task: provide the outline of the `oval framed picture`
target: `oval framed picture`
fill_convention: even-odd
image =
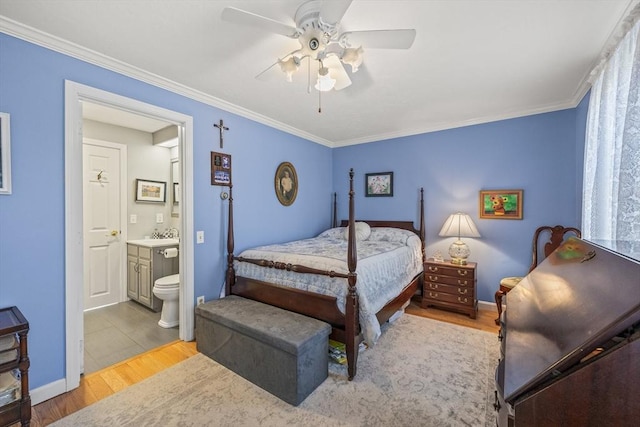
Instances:
[[[288,162],[283,162],[278,167],[275,174],[274,185],[276,195],[280,203],[285,206],[291,206],[297,197],[298,187],[298,180],[296,171],[293,165]]]

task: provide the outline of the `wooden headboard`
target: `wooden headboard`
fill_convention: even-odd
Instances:
[[[421,236],[420,230],[414,228],[414,223],[411,221],[395,221],[373,220],[356,220],[356,222],[363,222],[367,223],[371,227],[390,227],[404,229],[413,232],[419,236]],[[342,220],[339,226],[344,227],[348,226],[348,220]]]

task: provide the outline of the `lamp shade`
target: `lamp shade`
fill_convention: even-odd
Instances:
[[[468,214],[459,212],[450,215],[445,222],[439,233],[439,236],[444,237],[467,237],[482,237],[478,231],[474,222]]]

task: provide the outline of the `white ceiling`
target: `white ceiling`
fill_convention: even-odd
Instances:
[[[410,50],[365,49],[365,60],[359,71],[351,76],[353,84],[342,90],[322,94],[322,113],[318,113],[318,92],[307,93],[307,72],[296,73],[293,84],[280,78],[263,81],[254,77],[277,60],[298,47],[297,40],[220,20],[221,11],[228,4],[293,26],[293,15],[303,0],[237,1],[174,0],[156,1],[140,0],[0,0],[0,30],[198,99],[221,108],[328,146],[341,146],[574,107],[589,89],[588,76],[610,45],[621,22],[638,0],[497,0],[353,1],[342,20],[342,31],[377,29],[416,28],[417,36]]]

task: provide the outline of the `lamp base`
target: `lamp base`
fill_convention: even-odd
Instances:
[[[461,240],[457,240],[451,244],[449,250],[449,254],[451,257],[451,263],[458,265],[467,265],[467,259],[470,254],[470,250],[468,246],[463,242]]]

